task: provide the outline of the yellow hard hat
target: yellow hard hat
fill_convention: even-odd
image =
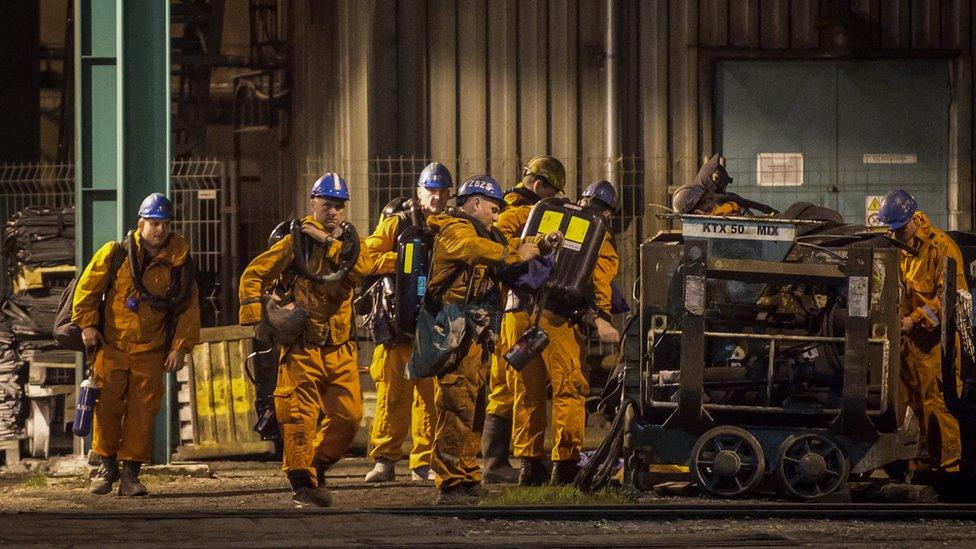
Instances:
[[[560,192],[564,192],[565,186],[566,174],[564,166],[559,160],[551,156],[545,155],[533,158],[525,165],[523,175],[531,174],[539,176],[544,178]]]

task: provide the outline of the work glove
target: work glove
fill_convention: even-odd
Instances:
[[[352,261],[356,261],[358,254],[358,234],[354,226],[350,222],[343,221],[340,225],[343,231],[341,242],[341,246],[338,257],[341,262]]]

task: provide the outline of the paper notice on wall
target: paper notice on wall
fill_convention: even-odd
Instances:
[[[803,153],[779,153],[766,152],[757,154],[757,186],[803,186],[804,180]]]
[[[880,206],[883,196],[875,195],[869,195],[865,197],[865,223],[868,227],[883,226],[878,219],[878,215],[880,208]]]

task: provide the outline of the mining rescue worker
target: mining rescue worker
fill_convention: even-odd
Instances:
[[[767,215],[778,213],[775,209],[767,205],[747,199],[737,194],[726,192],[733,179],[725,169],[726,160],[719,154],[715,154],[704,164],[692,182],[682,185],[672,196],[672,209],[679,214],[689,214],[719,216],[734,216],[753,215],[752,209]]]
[[[331,496],[324,486],[324,474],[346,451],[353,440],[362,416],[362,402],[355,343],[350,340],[353,290],[361,277],[372,268],[369,254],[357,254],[355,230],[345,220],[345,209],[350,197],[346,182],[336,173],[327,173],[313,184],[309,204],[310,214],[300,221],[300,234],[295,229],[250,262],[242,275],[240,283],[240,321],[242,325],[256,324],[256,331],[280,329],[269,322],[273,295],[283,295],[306,313],[294,342],[282,344],[277,383],[274,393],[275,411],[283,444],[283,468],[293,489],[293,503],[298,507],[331,505]],[[337,281],[327,273],[342,275]]]
[[[72,321],[83,329],[82,336],[85,346],[95,353],[93,370],[100,392],[94,414],[92,450],[101,457],[101,465],[89,488],[94,495],[111,493],[113,483],[120,479],[119,496],[143,496],[149,493],[139,479],[140,466],[151,457],[153,424],[164,392],[164,374],[182,368],[185,359],[199,340],[200,311],[189,246],[185,238],[169,230],[174,208],[164,195],[154,192],[141,203],[137,229],[130,232],[123,243],[109,242],[98,250],[78,280],[72,306]]]
[[[431,272],[426,295],[425,307],[441,307],[450,303],[471,306],[480,304],[488,296],[497,296],[492,287],[497,285],[496,267],[528,261],[540,254],[540,247],[551,248],[559,243],[558,233],[524,242],[518,239],[507,240],[490,228],[505,204],[501,187],[490,176],[474,176],[461,185],[456,196],[457,208],[428,218],[428,225],[434,233]],[[459,348],[460,358],[435,378],[435,398],[437,413],[432,460],[432,467],[438,492],[437,502],[442,504],[468,502],[476,499],[481,490],[481,473],[477,461],[478,448],[481,438],[475,418],[479,391],[484,389],[492,349],[490,329],[480,337],[468,339],[467,348]]]
[[[920,437],[918,457],[911,465],[913,469],[939,473],[958,471],[961,457],[960,431],[958,422],[947,409],[942,391],[940,322],[944,314],[955,314],[942,310],[939,296],[943,289],[943,274],[947,257],[956,259],[956,283],[959,290],[967,290],[960,248],[943,231],[933,226],[927,215],[918,209],[914,197],[902,189],[889,192],[883,199],[879,211],[879,221],[891,230],[893,237],[917,250],[917,255],[902,251],[900,255],[901,278],[904,294],[900,302],[902,342],[901,357],[901,399],[919,421]],[[956,372],[960,372],[958,352]],[[960,379],[951,381],[961,385]]]
[[[503,357],[513,341],[507,346],[503,343],[496,346],[496,352],[491,359],[488,402],[482,442],[482,454],[484,462],[483,480],[486,484],[499,483],[516,483],[519,473],[510,465],[509,454],[513,435],[514,369],[508,367]],[[520,237],[533,207],[539,200],[552,197],[565,192],[565,168],[559,160],[550,156],[537,156],[524,165],[522,180],[513,188],[505,192],[504,199],[507,206],[499,215],[494,225],[508,240]],[[521,332],[515,335],[516,340]]]
[[[519,372],[511,369],[514,403],[514,455],[522,460],[517,484],[524,486],[538,486],[550,482],[555,485],[571,484],[578,473],[580,453],[585,429],[585,399],[589,392],[589,382],[583,375],[581,346],[577,337],[577,321],[553,312],[547,307],[539,316],[539,327],[549,335],[549,343],[539,356],[532,360]],[[619,261],[608,236],[601,245],[600,254],[594,270],[594,286],[601,297],[593,300],[600,303],[599,315],[589,313],[584,316],[599,333],[602,342],[618,342],[620,336],[610,323],[610,282],[615,277]],[[530,325],[534,296],[511,290],[502,323],[501,348],[507,352]],[[617,204],[616,194],[609,182],[601,181],[587,187],[580,202],[599,208],[608,219]],[[551,426],[553,439],[551,457],[553,464],[551,476],[544,463],[547,393],[550,385],[552,402]],[[559,297],[551,294],[548,299],[555,301]]]
[[[413,480],[430,480],[431,449],[435,417],[434,400],[434,380],[428,377],[410,381],[405,374],[405,366],[411,356],[412,340],[394,339],[376,346],[370,367],[370,373],[376,385],[376,411],[370,434],[371,450],[369,456],[375,463],[374,468],[366,474],[365,482],[387,482],[395,480],[395,464],[401,457],[401,448],[409,428],[412,441],[409,463]],[[426,224],[427,217],[442,213],[447,205],[453,184],[449,170],[441,164],[434,162],[425,167],[418,179],[415,199],[406,201],[395,211],[384,212],[385,217],[370,236],[366,238],[364,252],[374,255],[375,263],[369,275],[388,275],[395,272],[397,257],[397,240],[404,229],[414,224]]]

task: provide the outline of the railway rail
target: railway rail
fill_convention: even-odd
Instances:
[[[776,519],[903,521],[928,520],[976,520],[976,504],[841,504],[819,503],[697,503],[576,506],[569,505],[551,506],[461,506],[373,507],[361,509],[291,509],[200,511],[166,510],[122,512],[114,511],[0,512],[0,522],[5,515],[33,516],[51,519],[103,521],[110,518],[133,520],[151,519],[156,520],[263,519],[302,519],[312,515],[391,515],[425,517],[451,517],[463,520],[534,520],[557,521],[593,521],[598,520],[631,521],[639,520]]]

